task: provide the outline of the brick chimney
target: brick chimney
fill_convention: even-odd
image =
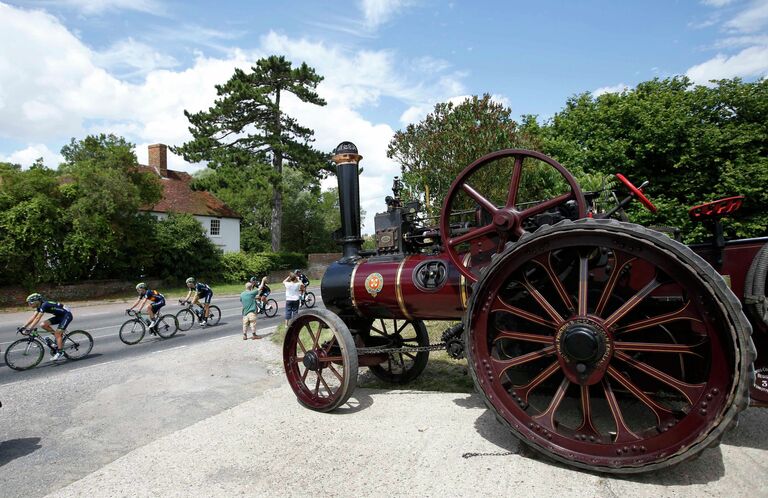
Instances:
[[[167,146],[164,144],[153,144],[148,146],[148,162],[150,167],[155,169],[162,177],[167,177]]]

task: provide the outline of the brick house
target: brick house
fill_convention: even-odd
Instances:
[[[212,242],[225,252],[240,252],[240,216],[211,193],[206,191],[195,191],[191,189],[192,176],[187,173],[167,169],[167,146],[163,144],[148,145],[148,166],[140,165],[142,169],[151,171],[159,176],[164,188],[162,199],[155,205],[143,208],[140,211],[148,212],[160,219],[166,218],[170,212],[191,214],[201,223]]]

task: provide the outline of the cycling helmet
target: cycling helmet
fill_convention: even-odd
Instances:
[[[186,284],[193,284],[195,283],[195,279],[194,277],[190,277],[186,279]]]
[[[259,280],[258,276],[253,276],[250,278],[250,282],[253,283],[257,283]]]
[[[294,273],[298,274],[302,272],[301,271],[300,269],[296,269],[295,268]]]
[[[31,293],[25,300],[29,303],[40,301],[41,303],[43,300],[43,296],[39,293]]]
[[[143,282],[142,282],[136,285],[136,291],[145,290],[147,289],[147,285]]]

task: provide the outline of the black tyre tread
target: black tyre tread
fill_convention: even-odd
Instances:
[[[713,267],[689,248],[665,235],[642,226],[610,219],[597,220],[584,218],[575,221],[564,220],[554,225],[543,225],[532,233],[524,233],[516,242],[508,242],[501,253],[493,255],[491,263],[484,268],[477,282],[472,285],[473,292],[464,320],[464,342],[469,345],[470,326],[467,322],[479,300],[477,296],[488,273],[499,258],[504,257],[521,247],[526,241],[565,232],[586,229],[601,230],[611,233],[632,231],[655,243],[682,263],[698,273],[713,296],[725,298],[719,301],[732,323],[732,329],[736,335],[736,350],[742,354],[737,363],[737,387],[731,395],[732,399],[718,425],[703,438],[684,450],[659,462],[639,467],[608,467],[587,465],[563,458],[529,441],[517,433],[509,423],[501,417],[505,424],[518,439],[538,452],[564,464],[602,473],[625,474],[635,474],[654,471],[676,465],[692,458],[708,447],[718,446],[727,429],[738,425],[738,414],[749,406],[749,390],[755,378],[754,363],[757,352],[751,337],[752,331],[751,324],[744,314],[740,302]],[[490,411],[497,413],[485,393],[480,388],[472,357],[471,348],[467,347],[469,369],[476,390]]]
[[[302,310],[298,315],[303,315],[310,314],[322,319],[328,325],[333,329],[339,331],[344,348],[343,350],[348,359],[345,363],[345,374],[346,386],[343,387],[342,395],[333,403],[320,409],[306,405],[298,396],[297,401],[307,408],[326,413],[334,410],[345,403],[354,391],[356,387],[359,368],[357,350],[353,337],[347,326],[339,316],[329,310],[321,309]],[[289,335],[286,331],[286,340]]]
[[[7,365],[12,369],[18,371],[22,371],[31,369],[38,365],[42,360],[44,356],[45,352],[45,347],[40,341],[33,339],[22,338],[17,340],[12,343],[7,347],[4,355],[4,359]],[[27,343],[30,342],[35,342],[40,348],[40,353],[37,360],[31,365],[27,367],[23,368],[18,367],[10,363],[8,358],[8,354],[17,344],[22,343]]]
[[[144,323],[139,319],[132,319],[123,323],[120,328],[119,333],[119,337],[122,342],[128,345],[134,345],[140,342],[143,338],[146,333],[146,327]],[[123,335],[123,331],[126,326],[134,324],[135,323],[140,325],[142,331],[139,339],[133,342],[126,340]]]
[[[93,348],[94,342],[93,338],[89,332],[82,330],[76,330],[68,333],[64,336],[64,348],[62,352],[66,358],[70,360],[75,361],[79,360],[89,355]],[[76,356],[72,356],[67,353],[66,343],[66,339],[73,336],[86,336],[88,343],[87,351],[81,355]],[[81,347],[85,339],[84,339],[80,340]]]
[[[382,381],[400,385],[409,383],[417,378],[424,371],[427,366],[429,357],[429,351],[416,353],[416,361],[414,361],[413,367],[403,375],[392,376],[386,372],[384,368],[379,365],[369,367],[370,372]],[[428,346],[430,340],[425,324],[420,320],[409,321],[417,332],[418,346]]]

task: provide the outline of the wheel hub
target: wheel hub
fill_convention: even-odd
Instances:
[[[578,323],[567,328],[563,335],[562,344],[562,348],[565,355],[575,362],[591,364],[601,357],[605,349],[605,345],[594,328],[588,325],[582,323]]]
[[[302,361],[305,367],[309,370],[314,371],[318,371],[320,368],[320,359],[318,355],[314,350],[309,350],[304,356]]]
[[[508,231],[514,228],[517,222],[517,216],[513,213],[508,212],[501,210],[493,216],[493,222],[497,230]]]
[[[566,322],[558,331],[555,342],[558,353],[559,360],[565,374],[572,382],[583,385],[589,385],[599,382],[606,370],[613,350],[611,338],[605,328],[601,326],[599,322],[586,317],[580,317]]]

